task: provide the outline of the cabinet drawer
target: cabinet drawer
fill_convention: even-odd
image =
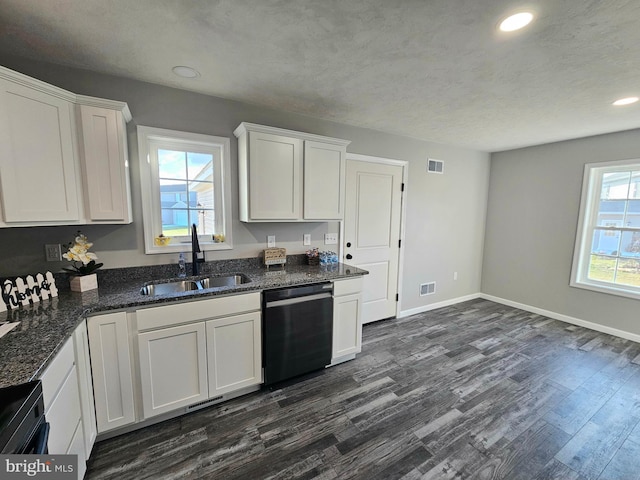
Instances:
[[[50,407],[45,409],[45,416],[50,425],[50,431],[48,444],[50,454],[66,454],[72,442],[73,437],[81,417],[81,413],[79,401],[78,381],[75,367],[73,368],[67,377],[58,394],[54,399]]]
[[[348,295],[353,294],[360,293],[362,289],[362,285],[363,281],[361,276],[355,278],[344,280],[338,280],[334,281],[334,289],[333,296],[336,297],[344,295]]]
[[[56,396],[69,372],[74,367],[74,353],[72,340],[70,338],[56,355],[41,377],[45,409],[48,409]]]
[[[208,319],[259,310],[261,306],[261,296],[259,292],[248,294],[243,294],[169,305],[138,310],[136,314],[138,329],[140,331],[164,327],[197,320]]]

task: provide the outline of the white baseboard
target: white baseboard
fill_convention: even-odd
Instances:
[[[407,310],[402,310],[396,318],[401,318],[416,314],[422,313],[428,311],[452,305],[466,301],[475,299],[481,297],[481,293],[472,294],[443,301]]]
[[[486,294],[480,293],[477,297],[516,308],[534,313],[567,323],[583,327],[600,332],[608,334],[629,340],[640,343],[640,335],[588,321],[546,310]]]

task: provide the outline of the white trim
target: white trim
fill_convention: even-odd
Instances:
[[[75,104],[87,105],[114,110],[121,111],[127,123],[133,119],[127,103],[118,101],[76,94],[67,90],[55,86],[1,66],[0,67],[0,78],[13,82],[49,95],[57,97]]]
[[[404,167],[409,165],[407,161],[396,160],[382,157],[369,156],[369,155],[351,153],[347,152],[347,159],[367,162],[372,163],[386,164],[400,166]]]
[[[426,312],[432,310],[479,298],[537,314],[566,323],[583,327],[592,330],[640,343],[640,334],[636,334],[627,331],[614,328],[547,310],[483,293],[477,293],[455,298],[403,311],[398,315],[397,319]]]
[[[85,105],[114,110],[122,112],[124,118],[127,123],[133,119],[127,103],[125,102],[107,99],[82,95],[76,95],[76,104]]]
[[[303,132],[295,131],[274,127],[244,122],[242,122],[233,132],[236,137],[240,137],[243,134],[247,133],[247,131],[265,133],[275,135],[281,135],[300,139],[337,145],[342,146],[346,146],[350,144],[351,140],[345,140],[332,137],[327,137]]]
[[[403,311],[401,311],[397,318],[402,318],[413,315],[422,313],[436,309],[453,305],[459,303],[479,298],[483,298],[481,293],[475,293],[468,295],[447,300]]]
[[[44,82],[15,71],[9,69],[5,67],[0,66],[0,78],[5,79],[12,82],[43,93],[74,103],[76,103],[77,95],[69,91]]]
[[[597,217],[599,210],[600,194],[602,187],[602,178],[605,173],[633,170],[640,163],[640,159],[628,159],[609,162],[589,163],[584,166],[583,178],[577,229],[573,255],[570,283],[571,287],[578,288],[636,299],[640,298],[640,291],[632,286],[625,289],[625,285],[589,279],[588,277],[589,259],[591,253],[593,233],[597,223]]]
[[[404,253],[406,246],[405,238],[406,212],[406,195],[408,188],[408,171],[409,163],[404,161],[347,152],[346,157],[347,161],[351,160],[364,162],[397,166],[402,168],[403,175],[402,182],[404,186],[401,197],[400,239],[402,247],[399,248],[398,265],[398,272],[396,282],[397,292],[399,299],[396,303],[396,315],[398,318],[401,314],[401,306],[402,298],[400,294],[403,285],[404,257]],[[343,220],[340,223],[340,237],[341,239],[339,253],[341,259],[343,252],[342,246],[344,235]]]
[[[158,229],[159,205],[154,205],[154,199],[160,199],[159,187],[152,182],[152,168],[150,144],[155,141],[163,141],[192,146],[214,146],[221,149],[222,154],[219,179],[223,188],[222,206],[221,211],[217,210],[216,216],[221,214],[222,222],[225,226],[225,241],[221,243],[206,243],[200,240],[200,247],[204,251],[233,249],[231,193],[230,155],[230,138],[143,126],[137,126],[138,148],[142,199],[143,203],[143,223],[145,254],[181,253],[191,251],[191,243],[178,242],[160,247],[155,246],[153,240],[157,233],[153,229]],[[146,216],[152,215],[154,219],[144,218]]]
[[[502,304],[548,317],[556,320],[590,329],[640,343],[640,335],[623,330],[605,326],[600,324],[584,320],[535,307],[482,293],[478,296],[480,298]]]

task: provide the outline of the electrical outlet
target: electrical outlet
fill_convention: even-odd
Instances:
[[[45,244],[45,251],[46,261],[51,262],[58,261],[62,260],[61,248],[61,244]]]
[[[458,272],[454,272],[453,275],[453,280],[456,281],[457,281],[458,277]]]
[[[309,234],[304,234],[303,237],[303,245],[306,246],[310,246],[311,244],[311,235]]]
[[[267,236],[267,244],[268,248],[272,248],[276,246],[276,239],[275,235],[271,235]]]
[[[338,234],[336,233],[328,233],[324,234],[324,244],[327,245],[333,245],[338,243]]]

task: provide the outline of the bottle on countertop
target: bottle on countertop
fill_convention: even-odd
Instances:
[[[178,277],[182,278],[186,277],[186,264],[184,256],[184,253],[180,253],[179,257],[178,266],[179,270],[178,275]]]

